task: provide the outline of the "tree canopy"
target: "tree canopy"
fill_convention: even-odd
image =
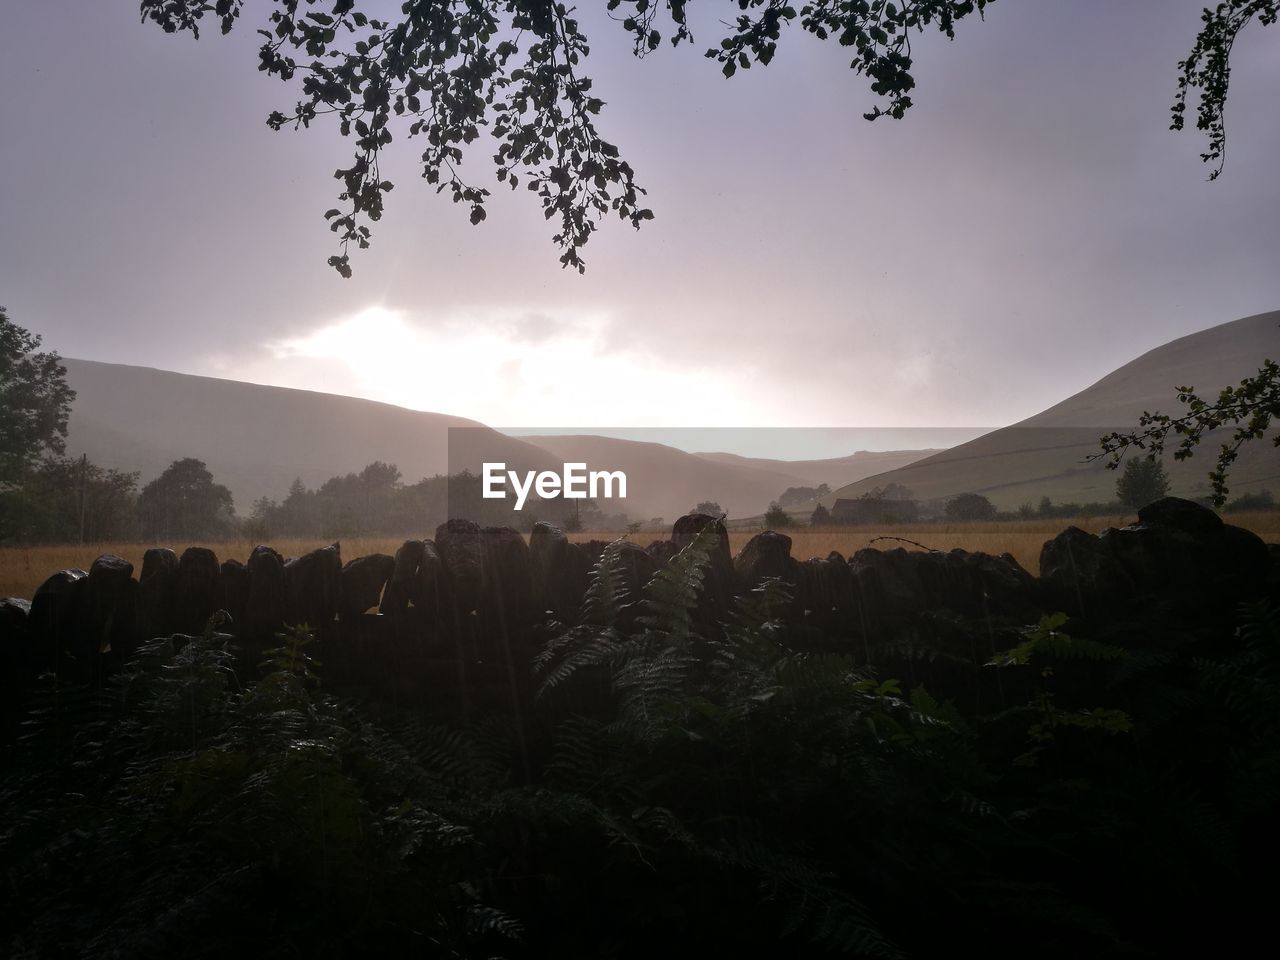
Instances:
[[[260,70],[283,81],[300,81],[300,97],[292,108],[272,111],[266,120],[273,129],[306,128],[323,116],[355,143],[351,166],[337,170],[340,204],[324,214],[340,246],[328,262],[344,276],[351,276],[350,247],[365,248],[393,184],[380,169],[383,152],[398,136],[422,140],[421,175],[466,208],[472,225],[484,221],[491,191],[461,174],[467,148],[487,132],[495,145],[492,160],[497,181],[513,190],[523,185],[537,196],[546,217],[558,226],[553,238],[564,266],[583,270],[582,250],[602,218],[613,214],[637,228],[652,216],[632,167],[597,127],[605,102],[584,70],[591,48],[572,7],[552,0],[406,0],[388,20],[372,14],[373,0],[273,0],[261,26]],[[738,13],[706,54],[726,76],[772,61],[784,28],[791,27],[851,49],[850,69],[866,78],[877,102],[864,118],[902,118],[911,106],[915,84],[912,36],[934,31],[954,39],[957,22],[982,15],[993,0],[817,0],[793,6],[788,0],[737,0]],[[1182,130],[1188,97],[1198,90],[1197,126],[1209,139],[1204,161],[1215,164],[1210,180],[1221,172],[1225,146],[1224,113],[1232,42],[1248,23],[1273,24],[1280,10],[1280,0],[1229,0],[1204,13],[1203,25],[1187,58],[1179,64],[1172,128]],[[632,38],[634,55],[645,58],[667,41],[673,46],[695,42],[686,16],[688,0],[606,0],[610,15]],[[247,11],[243,0],[140,0],[141,16],[168,31],[198,34],[207,17],[229,33]]]
[[[189,457],[175,461],[158,477],[143,488],[138,498],[138,511],[145,535],[194,539],[216,537],[231,530],[233,522],[233,504],[231,492],[224,486],[216,483],[203,461]]]
[[[4,308],[0,306],[0,486],[17,482],[38,460],[42,453],[63,454],[68,420],[76,393],[65,383],[66,370],[56,352],[36,352],[42,339],[12,322]]]
[[[1146,458],[1135,458],[1127,461],[1122,474],[1116,483],[1116,494],[1119,502],[1135,511],[1168,494],[1170,485],[1162,464],[1158,459]]]
[[[945,506],[945,516],[948,520],[959,521],[978,521],[995,519],[997,514],[996,507],[985,496],[975,493],[963,493],[950,499]]]
[[[1173,455],[1178,461],[1190,458],[1204,437],[1221,428],[1234,427],[1230,437],[1221,443],[1215,463],[1209,474],[1214,505],[1221,506],[1226,502],[1229,491],[1227,476],[1243,444],[1265,438],[1275,422],[1280,422],[1280,365],[1268,358],[1256,374],[1245,378],[1237,385],[1224,387],[1213,400],[1202,398],[1192,386],[1178,386],[1178,400],[1187,410],[1180,415],[1145,412],[1140,416],[1138,429],[1130,432],[1114,432],[1101,438],[1102,451],[1089,459],[1108,457],[1107,468],[1117,469],[1127,453],[1135,449],[1148,452],[1148,459],[1161,455],[1171,435],[1180,439]],[[1274,446],[1280,447],[1280,430],[1270,438]]]

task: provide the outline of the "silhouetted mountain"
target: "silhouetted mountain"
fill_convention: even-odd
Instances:
[[[239,514],[246,515],[258,497],[282,498],[296,477],[313,490],[332,476],[358,471],[376,459],[397,464],[406,482],[465,468],[477,474],[483,461],[503,461],[511,470],[559,470],[564,461],[585,461],[592,470],[625,470],[629,480],[628,500],[600,502],[605,513],[625,512],[635,519],[679,516],[704,499],[717,501],[732,515],[759,513],[788,487],[843,483],[894,464],[925,456],[929,451],[859,454],[827,461],[784,462],[715,454],[693,455],[665,445],[590,436],[511,438],[472,420],[331,394],[239,382],[126,365],[67,359],[68,381],[78,393],[70,423],[68,450],[109,468],[140,471],[145,484],[176,459],[191,456],[205,461],[217,481],[231,488]]]
[[[1049,495],[1057,503],[1113,500],[1118,473],[1106,469],[1101,461],[1086,463],[1084,458],[1099,451],[1099,437],[1113,430],[1132,431],[1144,410],[1176,415],[1186,410],[1177,402],[1176,387],[1189,386],[1208,396],[1256,372],[1265,358],[1280,359],[1280,310],[1230,322],[1168,342],[1125,364],[1086,389],[1032,417],[908,465],[846,485],[826,500],[828,506],[839,497],[852,497],[893,481],[908,486],[920,500],[949,497],[962,492],[978,492],[1005,510]],[[1280,491],[1280,452],[1267,440],[1246,443],[1228,481],[1233,495],[1269,487]],[[1175,462],[1172,442],[1164,459],[1175,495],[1196,496],[1209,493],[1207,478],[1219,445],[1206,438],[1192,458]]]
[[[478,447],[521,469],[546,469],[558,466],[545,451],[466,419],[343,396],[182,374],[142,367],[67,359],[68,381],[78,393],[69,427],[68,451],[105,466],[140,471],[143,484],[176,459],[189,456],[204,460],[217,481],[231,488],[238,512],[245,515],[260,496],[283,497],[295,477],[314,489],[332,476],[357,471],[376,459],[397,464],[407,482],[464,468],[479,472]],[[455,430],[450,450],[449,429]]]

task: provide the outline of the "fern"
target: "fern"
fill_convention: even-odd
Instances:
[[[1123,648],[1086,638],[1072,637],[1058,630],[1067,620],[1066,615],[1060,613],[1045,617],[1034,627],[1024,631],[1024,641],[1008,651],[993,658],[987,665],[1000,667],[1029,664],[1034,657],[1064,661],[1080,660],[1094,662],[1111,662],[1126,659],[1129,653]]]

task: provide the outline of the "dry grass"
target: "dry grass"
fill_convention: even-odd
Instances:
[[[875,538],[898,537],[940,550],[959,548],[996,554],[1010,552],[1029,572],[1038,573],[1040,550],[1044,543],[1070,524],[1095,533],[1105,528],[1134,522],[1131,516],[965,523],[920,523],[889,526],[802,528],[786,531],[793,541],[792,554],[798,558],[823,557],[834,550],[847,556],[864,547],[917,549],[913,544]],[[0,548],[0,596],[30,597],[39,584],[55,571],[68,567],[87,568],[97,556],[110,552],[126,558],[140,571],[143,552],[151,545],[106,543],[87,545],[51,545]],[[1280,542],[1280,511],[1227,515],[1230,523],[1250,529],[1270,543]],[[394,554],[401,538],[353,538],[341,542],[344,559],[374,553]],[[286,556],[296,556],[323,545],[327,541],[290,539],[273,541],[272,545]],[[254,544],[248,541],[208,544],[223,558],[246,560]],[[735,555],[758,530],[730,529],[730,542]],[[573,540],[612,539],[623,534],[592,532],[570,535]],[[655,533],[632,534],[634,540],[644,545],[656,538]],[[179,554],[188,544],[172,544]]]

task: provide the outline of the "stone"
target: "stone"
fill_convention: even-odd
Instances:
[[[52,669],[62,672],[64,665],[64,655],[74,661],[84,652],[78,648],[77,637],[82,631],[85,620],[84,592],[87,586],[87,572],[76,567],[58,571],[45,580],[34,592],[28,618],[28,628],[32,643],[33,665],[37,673]]]
[[[317,549],[285,563],[286,610],[285,621],[294,625],[307,624],[320,633],[328,632],[339,610],[342,566],[339,542]]]
[[[339,614],[344,619],[358,617],[371,608],[378,606],[385,586],[391,578],[397,565],[396,559],[383,553],[352,559],[342,567]]]
[[[153,576],[167,574],[172,575],[176,574],[179,563],[177,555],[169,548],[154,547],[146,550],[144,554],[142,568],[139,578],[140,582],[148,580]]]
[[[442,588],[453,617],[455,627],[460,625],[462,617],[468,616],[480,606],[483,588],[483,559],[484,551],[482,531],[479,525],[472,521],[456,518],[448,520],[437,528],[434,543],[442,564]]]
[[[1040,578],[1050,605],[1074,616],[1087,616],[1104,613],[1134,593],[1135,585],[1129,573],[1100,538],[1071,526],[1043,545],[1040,556]]]
[[[751,538],[734,561],[734,568],[740,591],[751,591],[765,578],[780,578],[793,584],[797,582],[797,563],[791,556],[792,541],[790,537],[774,531],[764,531]]]
[[[212,614],[222,608],[223,596],[220,567],[216,554],[211,549],[193,546],[186,549],[179,559],[175,588],[174,613],[178,631],[190,635],[202,635]]]
[[[525,626],[532,622],[534,610],[533,570],[529,547],[521,533],[512,527],[486,527],[482,532],[482,558],[483,584],[486,601],[486,612],[500,616],[500,628],[509,630]]]
[[[556,619],[563,621],[575,617],[589,585],[590,565],[585,554],[576,544],[571,543],[560,529],[541,521],[533,524],[529,544],[535,602],[545,611],[549,611]]]
[[[246,620],[250,588],[250,576],[247,566],[237,559],[229,558],[221,563],[220,574],[223,592],[223,607],[231,617],[232,628],[239,631]]]
[[[394,555],[392,571],[381,601],[380,612],[384,614],[399,614],[404,612],[412,601],[419,598],[421,589],[419,570],[424,554],[424,540],[405,540]]]
[[[710,554],[697,614],[702,626],[709,626],[724,619],[731,609],[736,590],[733,563],[727,531],[721,519],[704,514],[693,513],[678,518],[673,526],[671,539],[678,550],[682,550],[705,528],[712,527],[714,539]]]
[[[144,642],[172,634],[179,629],[175,615],[176,589],[179,561],[173,550],[166,548],[149,548],[144,554],[138,590],[138,635]]]
[[[287,606],[287,596],[283,556],[267,545],[257,545],[250,554],[246,566],[248,572],[249,584],[245,615],[248,629],[263,633],[272,633],[284,623]]]
[[[1167,496],[1142,507],[1138,512],[1138,519],[1140,523],[1172,528],[1183,532],[1199,542],[1219,536],[1225,524],[1218,514],[1210,508],[1182,498]]]
[[[133,564],[117,555],[100,555],[92,564],[86,580],[85,595],[86,641],[94,644],[93,655],[114,654],[115,660],[129,656],[136,646],[138,585],[132,576]]]
[[[18,738],[22,721],[26,718],[25,693],[35,676],[27,628],[31,602],[17,598],[0,598],[0,744],[8,746]]]

